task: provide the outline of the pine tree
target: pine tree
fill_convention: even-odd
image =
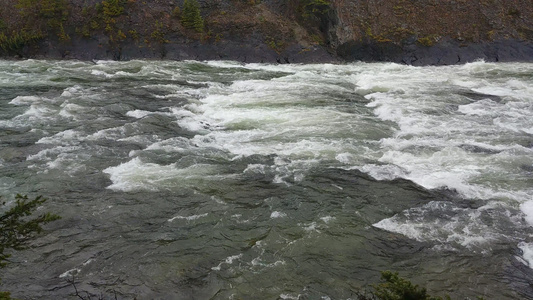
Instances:
[[[61,218],[55,214],[45,213],[37,217],[29,218],[37,208],[47,200],[40,196],[34,199],[29,201],[27,196],[16,195],[15,205],[0,215],[0,268],[4,268],[7,264],[10,254],[4,252],[11,250],[20,250],[24,249],[26,242],[37,234],[43,232],[41,225]],[[12,299],[9,292],[0,292],[0,300]]]
[[[203,32],[204,28],[204,21],[200,13],[200,8],[198,2],[195,0],[185,0],[183,6],[181,17],[181,22],[184,27],[190,29],[194,29],[198,32]]]
[[[16,195],[15,204],[12,208],[0,215],[0,268],[5,267],[6,265],[6,260],[11,256],[3,252],[8,249],[19,250],[23,249],[26,242],[36,234],[41,233],[43,229],[42,229],[41,225],[59,219],[60,217],[54,214],[46,213],[32,219],[28,219],[35,209],[47,200],[40,196],[29,202],[27,196]]]

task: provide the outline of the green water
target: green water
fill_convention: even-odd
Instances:
[[[56,212],[64,218],[47,226],[47,233],[32,242],[29,249],[17,253],[2,275],[3,288],[24,299],[75,299],[72,278],[77,288],[95,295],[116,293],[122,299],[352,299],[361,287],[378,281],[380,270],[393,270],[428,288],[431,293],[459,298],[484,296],[488,299],[533,299],[531,263],[533,259],[533,99],[533,65],[476,63],[450,67],[414,67],[391,64],[301,65],[240,64],[232,62],[184,62],[150,61],[113,62],[0,61],[0,194],[8,201],[17,193],[43,195],[51,200],[41,209]]]

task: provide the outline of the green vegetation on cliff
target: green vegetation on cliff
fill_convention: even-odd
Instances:
[[[124,1],[118,0],[104,0],[102,3],[103,11],[105,20],[106,19],[110,19],[114,17],[120,16],[124,11]]]
[[[181,22],[184,27],[189,29],[193,29],[199,32],[204,32],[204,21],[200,13],[199,3],[195,0],[185,0],[181,12]]]
[[[117,22],[116,18],[123,14],[125,9],[123,0],[103,0],[102,5],[97,6],[98,17],[104,20],[105,26],[105,31],[110,39],[111,43],[115,43],[124,40],[126,37],[122,30],[117,28]]]
[[[35,19],[35,17],[39,17],[45,19],[51,27],[57,27],[59,23],[64,22],[68,16],[68,12],[67,7],[68,4],[66,0],[18,0],[17,6],[20,10],[21,15],[28,18]]]
[[[37,41],[43,37],[38,33],[30,33],[24,30],[20,31],[15,31],[8,33],[0,32],[0,47],[5,54],[23,56],[22,50],[23,52],[24,47]]]
[[[342,46],[352,43],[388,44],[383,60],[391,59],[388,50],[407,45],[420,48],[429,48],[451,42],[465,46],[483,42],[496,42],[508,40],[533,41],[533,7],[524,0],[496,0],[489,2],[483,0],[461,1],[408,0],[360,1],[302,0],[228,0],[206,1],[190,0],[169,1],[103,0],[70,1],[65,0],[0,0],[0,56],[34,57],[38,56],[84,58],[93,57],[121,59],[123,50],[129,54],[125,57],[163,57],[180,47],[185,48],[192,44],[203,49],[225,48],[209,57],[250,57],[237,49],[250,49],[256,55],[261,52],[266,52],[265,56],[277,60],[287,51],[308,54],[319,48],[330,53],[346,52]],[[179,59],[189,59],[198,56],[193,52],[185,49]]]
[[[69,15],[68,10],[68,4],[66,0],[18,0],[17,5],[16,5],[19,10],[20,15],[26,20],[23,30],[29,30],[35,33],[54,32],[62,41],[66,41],[70,39],[69,35],[65,32],[65,23],[67,20]]]
[[[302,0],[302,4],[304,11],[304,16],[308,17],[312,15],[319,16],[323,15],[329,11],[331,3],[327,0]]]

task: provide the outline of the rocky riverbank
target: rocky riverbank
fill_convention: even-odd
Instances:
[[[191,26],[186,22],[185,1],[91,0],[71,2],[64,0],[0,0],[0,33],[1,57],[9,58],[99,59],[127,60],[131,59],[214,60],[233,60],[246,62],[297,63],[355,61],[388,61],[416,65],[445,65],[470,62],[480,58],[489,61],[533,61],[533,7],[530,0],[484,0],[462,1],[398,0],[383,1],[371,0],[360,1],[327,0],[239,0],[201,0],[197,2],[202,28]]]

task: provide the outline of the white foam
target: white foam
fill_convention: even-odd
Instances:
[[[337,155],[336,156],[335,158],[340,162],[345,164],[349,164],[349,163],[353,162],[354,158],[354,155],[350,153],[341,153]]]
[[[398,178],[404,178],[408,177],[408,171],[404,170],[398,166],[394,165],[389,165],[391,164],[385,165],[367,164],[361,167],[353,167],[356,169],[368,174],[374,178],[378,180],[392,180]]]
[[[120,63],[119,61],[109,60],[93,60],[93,63],[100,66],[115,65]]]
[[[61,154],[68,153],[74,153],[78,152],[81,148],[78,146],[72,145],[74,146],[59,146],[47,149],[42,150],[35,154],[29,155],[26,160],[46,161],[50,161],[52,157],[56,157]]]
[[[59,278],[73,277],[77,275],[82,271],[81,267],[79,268],[75,268],[68,270],[65,272],[59,275]],[[88,260],[82,264],[82,268],[84,266],[86,266],[94,261],[94,259],[90,259]]]
[[[182,152],[195,151],[196,146],[188,139],[183,137],[177,137],[169,139],[153,143],[146,148],[146,150],[161,150],[167,152]]]
[[[27,105],[42,101],[42,98],[38,96],[17,96],[17,97],[10,101],[9,104],[18,105]]]
[[[133,135],[135,136],[130,136],[122,138],[116,139],[118,140],[116,141],[133,143],[148,146],[159,140],[159,136],[157,135]],[[137,153],[137,151],[133,151],[131,152]],[[132,155],[129,156],[132,157]]]
[[[520,206],[521,211],[524,213],[526,222],[528,222],[532,227],[533,225],[533,200],[532,200],[522,203]]]
[[[280,299],[287,300],[296,300],[301,299],[301,295],[300,294],[296,295],[284,294],[280,294],[279,297]]]
[[[136,110],[132,111],[128,111],[126,114],[126,116],[132,117],[140,119],[146,117],[146,116],[151,114],[153,113],[149,111],[139,110]]]
[[[271,213],[270,218],[273,219],[279,218],[283,218],[287,216],[287,214],[282,212],[276,211],[275,211]]]
[[[64,131],[63,131],[49,137],[44,137],[38,140],[35,144],[46,144],[67,145],[76,145],[80,143],[84,138],[84,134],[75,130],[69,129]]]
[[[52,160],[46,163],[47,169],[46,171],[53,169],[64,170],[65,173],[71,176],[73,176],[77,173],[85,170],[86,168],[85,164],[81,162],[89,160],[92,156],[85,154],[87,155],[78,154],[62,153]]]
[[[306,231],[309,232],[319,232],[318,228],[318,224],[315,222],[310,222],[312,223],[304,224],[302,228]],[[302,224],[298,224],[301,225],[302,227]]]
[[[533,243],[529,243],[521,242],[518,246],[518,248],[522,250],[522,254],[521,258],[525,261],[523,262],[532,269],[533,269]]]
[[[276,261],[272,263],[266,263],[262,261],[260,257],[256,257],[251,261],[251,265],[256,267],[258,266],[264,268],[273,268],[279,266],[285,265],[286,263],[285,261],[281,260]]]
[[[336,219],[336,217],[330,216],[327,216],[319,218],[325,223],[328,224],[332,221]]]
[[[497,110],[499,106],[497,103],[489,99],[485,100],[481,100],[470,104],[462,105],[458,107],[458,111],[464,114],[468,115],[483,116],[494,117],[498,115],[498,111]]]
[[[245,170],[244,169],[243,173],[251,173],[262,174],[266,174],[266,170],[268,167],[267,165],[261,164],[249,164]]]
[[[27,117],[31,122],[36,121],[42,121],[42,119],[49,119],[54,117],[57,116],[57,110],[53,108],[44,105],[36,104],[32,104],[29,109],[24,112],[23,117]]]
[[[82,115],[88,111],[88,109],[82,106],[76,104],[70,103],[66,103],[66,102],[61,105],[61,108],[59,112],[59,115],[64,117],[71,118],[78,120],[78,115]]]
[[[237,255],[227,257],[224,261],[218,264],[218,266],[210,268],[213,270],[216,271],[220,271],[223,264],[227,264],[229,265],[233,264],[233,262],[243,257],[243,255],[242,253]]]
[[[76,276],[77,274],[81,272],[81,269],[79,268],[74,268],[69,270],[59,275],[59,278],[72,277]]]
[[[106,71],[98,70],[92,70],[91,73],[92,75],[97,76],[101,76],[107,78],[111,78],[115,76],[114,74],[110,74],[105,72]]]
[[[127,134],[126,124],[125,126],[121,126],[112,128],[103,129],[96,132],[86,137],[87,140],[117,140],[121,138],[124,138]]]
[[[497,202],[491,203],[477,209],[462,208],[456,207],[451,203],[433,201],[423,206],[409,209],[390,218],[385,219],[373,224],[374,227],[404,235],[412,239],[423,242],[430,241],[439,244],[453,246],[458,245],[476,251],[484,252],[489,250],[484,246],[493,241],[508,239],[507,232],[503,231],[481,217],[482,214],[487,214],[494,218],[502,217],[511,218],[511,214],[507,211],[501,211],[502,204]],[[500,214],[496,215],[497,208],[500,208]]]
[[[196,220],[205,217],[209,216],[208,215],[208,213],[204,213],[204,214],[188,216],[181,216],[179,215],[167,220],[168,222],[172,222],[177,219],[183,219],[181,220],[191,221]]]
[[[218,180],[231,175],[219,175],[216,166],[204,164],[198,164],[183,168],[179,168],[176,164],[165,165],[161,165],[153,163],[144,163],[138,156],[131,160],[118,166],[106,168],[103,172],[110,175],[110,178],[113,183],[108,188],[114,190],[126,191],[145,190],[157,190],[167,188],[173,188],[195,184],[197,185],[206,180]]]
[[[67,98],[69,98],[73,96],[73,93],[70,91],[67,90],[63,91],[63,92],[60,97]]]
[[[493,86],[485,86],[487,87],[472,88],[472,91],[482,94],[489,95],[498,96],[502,97],[507,96],[513,93],[513,90],[508,88]]]
[[[367,106],[374,109],[374,113],[379,119],[396,123],[399,128],[393,137],[381,139],[382,155],[378,159],[383,165],[369,164],[354,167],[380,180],[388,180],[400,177],[409,179],[429,189],[445,187],[457,190],[463,197],[474,198],[491,199],[496,196],[509,197],[523,201],[533,195],[528,191],[520,191],[523,180],[515,173],[512,161],[528,164],[532,156],[511,138],[505,139],[509,135],[527,133],[533,128],[530,109],[531,94],[529,85],[519,80],[500,82],[496,79],[487,79],[483,72],[489,69],[498,69],[502,66],[480,62],[467,66],[439,68],[404,69],[405,74],[396,74],[397,70],[380,78],[381,73],[367,74],[362,79],[361,87],[371,89],[370,85],[390,84],[394,77],[395,83],[402,88],[391,87],[385,91],[369,93],[365,97],[371,101]],[[487,95],[486,99],[465,104],[465,99],[460,96],[461,87],[466,87],[474,92]],[[443,96],[439,93],[451,94],[446,101],[436,100]],[[496,101],[488,96],[504,97],[502,101]],[[476,147],[481,151],[469,151],[467,147]],[[460,103],[455,111],[449,104]],[[482,79],[475,78],[478,71]],[[454,95],[453,90],[457,91],[458,95]]]
[[[61,170],[70,176],[74,176],[79,172],[86,170],[86,166],[85,163],[92,158],[92,154],[80,150],[84,148],[77,145],[69,145],[64,146],[60,145],[55,147],[42,150],[35,154],[27,156],[27,160],[36,162],[36,164],[29,167],[41,169],[37,172],[47,173],[51,170]]]

